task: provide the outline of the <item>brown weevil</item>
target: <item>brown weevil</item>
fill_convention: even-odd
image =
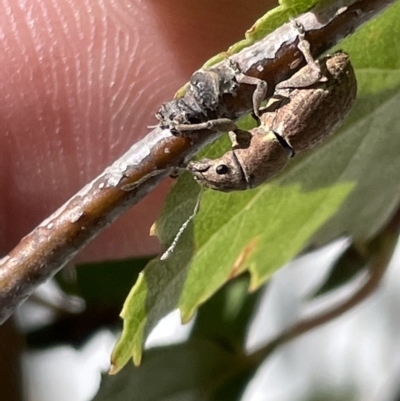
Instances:
[[[347,54],[343,52],[338,52],[319,61],[320,77],[315,83],[315,70],[315,63],[307,65],[289,79],[277,85],[275,93],[260,118],[260,125],[249,131],[238,130],[229,133],[234,146],[217,160],[205,159],[189,162],[187,169],[191,171],[199,183],[206,187],[221,191],[243,190],[256,187],[270,178],[282,169],[291,157],[314,147],[321,142],[339,126],[352,107],[357,91],[357,84],[353,69]]]

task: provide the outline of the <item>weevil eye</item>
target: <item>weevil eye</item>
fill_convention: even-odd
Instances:
[[[216,168],[216,173],[220,175],[222,175],[227,173],[229,169],[228,169],[227,165],[221,164],[223,165],[218,165]]]

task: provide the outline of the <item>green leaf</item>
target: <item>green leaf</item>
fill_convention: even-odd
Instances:
[[[138,280],[125,301],[121,316],[124,320],[122,334],[115,347],[111,357],[111,372],[115,373],[123,367],[131,357],[136,365],[140,364],[143,344],[145,338],[161,318],[176,308],[182,288],[186,279],[188,267],[193,250],[193,226],[189,224],[179,241],[180,246],[175,250],[167,261],[154,260],[150,262],[139,276]],[[193,180],[182,181],[176,184],[177,188],[166,201],[163,208],[163,215],[158,222],[157,230],[162,242],[169,245],[185,220],[193,211],[197,199],[192,197],[201,190]],[[187,201],[181,201],[181,193],[188,194]]]
[[[104,376],[98,393],[92,401],[207,401],[234,401],[236,397],[241,391],[256,367],[251,361],[242,354],[236,353],[214,342],[202,340],[192,340],[182,344],[150,349],[141,367],[128,366],[117,376]]]
[[[116,369],[120,369],[133,353],[136,363],[140,360],[142,343],[147,334],[160,318],[176,307],[180,308],[183,321],[190,319],[198,306],[203,303],[230,279],[247,270],[251,273],[251,289],[256,289],[278,269],[294,257],[309,244],[322,244],[344,234],[351,235],[360,243],[374,236],[392,214],[399,202],[398,178],[400,169],[400,115],[398,111],[400,99],[400,49],[398,16],[400,12],[400,2],[397,2],[372,23],[367,25],[343,43],[341,47],[348,51],[354,63],[359,84],[359,94],[353,111],[341,130],[314,151],[293,160],[275,179],[256,189],[234,193],[220,193],[209,190],[204,192],[201,201],[201,209],[192,227],[185,232],[168,263],[155,261],[146,267],[141,280],[136,284],[124,306],[124,332],[113,354]],[[168,246],[182,223],[192,212],[199,190],[191,178],[186,175],[179,179],[170,194],[158,226],[158,231],[162,244]],[[193,247],[195,251],[188,266]]]

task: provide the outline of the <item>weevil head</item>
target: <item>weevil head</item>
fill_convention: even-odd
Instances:
[[[158,111],[156,113],[156,118],[160,121],[160,125],[162,129],[169,129],[174,126],[185,122],[187,116],[180,110],[179,105],[178,99],[176,99],[162,104]]]
[[[202,186],[216,190],[226,192],[238,190],[244,190],[249,188],[243,171],[233,151],[229,151],[218,159],[211,160],[206,158],[199,161],[192,161],[188,164],[187,169],[192,172],[195,178]]]

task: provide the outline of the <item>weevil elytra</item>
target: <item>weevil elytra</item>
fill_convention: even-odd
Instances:
[[[342,122],[352,107],[357,91],[357,84],[353,69],[347,54],[342,51],[320,59],[321,78],[311,84],[310,75],[315,77],[315,65],[308,64],[289,79],[277,85],[275,93],[260,118],[261,125],[249,131],[237,131],[229,133],[234,146],[221,157],[213,160],[207,159],[189,162],[187,169],[191,171],[199,183],[206,187],[221,191],[245,190],[260,185],[282,169],[291,157],[314,147],[334,131]]]

